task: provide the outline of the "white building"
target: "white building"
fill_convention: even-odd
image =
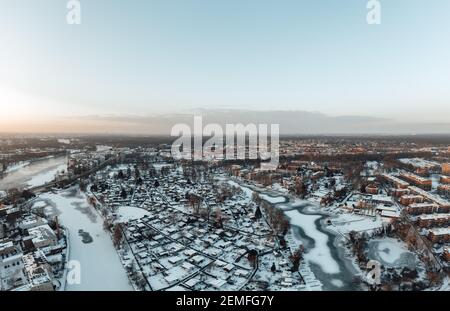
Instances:
[[[43,225],[32,228],[28,230],[29,234],[29,235],[33,237],[32,240],[33,243],[36,248],[41,248],[49,246],[53,246],[57,244],[57,239],[56,235],[52,229],[46,224],[47,225]]]
[[[0,290],[8,290],[20,285],[22,285],[25,279],[22,269],[23,269],[23,263],[21,259],[23,254],[19,246],[14,245],[13,242],[5,242],[0,244]]]

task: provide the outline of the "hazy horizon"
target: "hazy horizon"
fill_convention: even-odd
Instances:
[[[391,135],[450,134],[450,123],[432,123],[398,122],[392,119],[357,116],[344,116],[334,117],[316,112],[298,111],[283,111],[279,110],[267,111],[260,111],[229,109],[202,109],[187,113],[150,115],[145,116],[131,115],[94,115],[79,117],[63,117],[55,120],[50,124],[44,120],[29,124],[28,127],[17,127],[4,121],[0,128],[8,127],[8,131],[0,130],[4,134],[29,134],[33,133],[46,134],[84,134],[139,135],[170,136],[172,127],[176,124],[186,124],[193,128],[194,116],[202,116],[203,126],[214,123],[223,127],[227,124],[280,124],[280,135]]]

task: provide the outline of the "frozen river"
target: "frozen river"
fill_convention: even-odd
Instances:
[[[67,157],[60,157],[50,158],[33,162],[25,166],[16,169],[4,175],[2,179],[0,179],[0,191],[15,188],[23,188],[39,186],[51,181],[55,178],[55,175],[58,171],[67,170]]]
[[[133,290],[122,264],[114,247],[110,235],[103,228],[103,222],[101,217],[94,208],[88,205],[85,195],[79,192],[77,186],[57,193],[46,193],[39,196],[38,201],[34,204],[46,204],[45,212],[50,215],[58,216],[60,223],[68,229],[69,233],[69,259],[79,261],[81,268],[81,280],[80,284],[66,284],[66,290],[71,291],[91,291],[95,290],[120,291],[126,291]]]

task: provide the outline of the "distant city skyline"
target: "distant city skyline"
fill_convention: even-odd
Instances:
[[[234,111],[222,115],[234,119],[218,121],[232,123],[248,120],[280,124],[282,133],[296,130],[298,134],[369,133],[450,133],[450,90],[449,86],[450,56],[450,3],[446,0],[427,1],[421,0],[382,1],[382,24],[374,26],[366,24],[367,0],[329,1],[306,0],[268,1],[208,1],[204,0],[144,1],[127,2],[112,0],[82,1],[82,25],[66,24],[67,2],[58,0],[27,1],[23,0],[8,1],[0,0],[0,36],[2,40],[0,51],[0,132],[69,132],[162,134],[177,121],[200,110],[214,115],[218,111]]]

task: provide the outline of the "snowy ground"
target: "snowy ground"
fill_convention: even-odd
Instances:
[[[81,284],[67,284],[66,290],[73,291],[88,290],[117,290],[124,291],[133,290],[128,280],[127,276],[114,247],[110,236],[107,232],[103,230],[103,222],[100,216],[95,209],[88,205],[85,195],[76,192],[73,187],[67,191],[56,193],[46,193],[39,196],[38,200],[45,200],[49,205],[46,209],[47,214],[58,215],[60,223],[69,230],[70,260],[76,260],[80,262],[81,266]],[[82,230],[90,235],[94,240],[90,243],[83,243],[82,238],[79,233]]]
[[[116,212],[117,213],[119,222],[127,222],[131,220],[138,219],[139,219],[147,215],[151,215],[152,214],[142,208],[127,206],[120,206]]]
[[[337,217],[332,220],[332,225],[328,228],[341,234],[345,235],[352,231],[361,232],[365,231],[366,232],[370,232],[374,230],[382,227],[382,220],[380,216],[374,217],[370,217],[358,215],[347,213],[342,213]]]

